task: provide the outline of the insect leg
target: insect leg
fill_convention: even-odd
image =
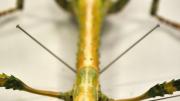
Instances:
[[[14,76],[13,75],[9,76],[3,73],[4,74],[0,74],[0,87],[5,87],[6,89],[10,89],[23,91],[35,94],[46,96],[53,97],[61,99],[66,99],[71,97],[71,91],[69,92],[64,92],[66,93],[62,92],[59,92],[49,91],[36,89],[31,87],[27,85],[22,81]]]
[[[24,0],[17,0],[16,3],[16,7],[12,8],[9,9],[4,11],[0,12],[0,16],[6,15],[13,12],[20,10],[22,10],[24,6]]]
[[[172,26],[176,28],[179,28],[180,30],[180,24],[175,22],[173,22],[157,14],[157,13],[159,6],[160,0],[153,0],[151,8],[151,10],[150,14],[156,18],[160,21],[167,24]]]
[[[71,13],[72,10],[70,4],[71,6],[70,1],[66,0],[55,0],[56,3],[62,8],[66,11],[70,11]]]
[[[123,10],[123,8],[127,5],[130,0],[119,0],[115,1],[110,1],[112,2],[108,11],[108,13],[112,14],[110,13],[116,13],[122,10]]]
[[[180,79],[177,80],[173,80],[169,82],[165,82],[160,84],[158,84],[152,87],[146,92],[143,94],[139,96],[134,98],[126,99],[113,100],[113,99],[109,101],[140,101],[146,99],[153,98],[158,96],[162,97],[167,94],[171,95],[172,94],[177,91],[180,91]],[[165,98],[161,98],[164,99],[173,98],[171,97],[167,97],[169,98],[163,97]],[[149,100],[152,101],[158,101],[156,100]],[[176,97],[175,95],[174,97]]]

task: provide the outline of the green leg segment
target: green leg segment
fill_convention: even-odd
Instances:
[[[134,98],[126,99],[122,99],[116,100],[110,99],[110,101],[140,101],[146,99],[153,98],[159,96],[163,97],[164,95],[169,94],[173,94],[173,92],[180,91],[180,79],[176,80],[173,80],[169,82],[165,82],[161,84],[158,84],[149,89],[148,91],[140,96]]]
[[[17,0],[16,3],[16,7],[15,8],[11,8],[7,10],[0,12],[0,16],[6,15],[13,12],[20,10],[22,10],[24,6],[24,0]]]
[[[66,99],[70,99],[72,94],[71,95],[72,91],[63,93],[61,92],[48,91],[44,90],[35,89],[27,85],[19,79],[13,76],[14,75],[9,76],[3,73],[4,74],[0,74],[0,87],[5,87],[6,89],[10,89],[24,91],[35,94],[46,96],[53,97],[61,99],[64,99],[66,101],[70,101],[72,100],[68,100]]]
[[[173,22],[169,20],[158,15],[157,13],[159,6],[160,0],[153,0],[151,8],[151,10],[150,14],[155,17],[160,21],[167,24],[173,26],[171,27],[179,28],[180,30],[180,24],[175,22]]]
[[[150,89],[149,90],[147,93],[148,97],[150,98],[154,97],[159,96],[163,97],[165,94],[173,94],[173,92],[178,91],[180,91],[180,79],[176,80],[173,80],[169,82],[165,82],[161,84],[158,84],[153,87]]]

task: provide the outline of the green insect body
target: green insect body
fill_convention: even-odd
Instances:
[[[76,80],[72,89],[72,90],[64,93],[60,92],[56,92],[40,90],[32,88],[27,85],[17,78],[13,76],[9,76],[5,74],[0,74],[0,86],[9,89],[11,88],[15,90],[20,90],[29,92],[42,95],[54,97],[62,99],[66,101],[138,101],[158,96],[163,96],[166,94],[171,94],[176,91],[180,91],[180,80],[173,80],[169,82],[164,82],[166,83],[156,85],[143,94],[137,97],[128,99],[123,99],[115,100],[105,95],[101,91],[99,80],[100,71],[99,64],[99,39],[101,31],[102,24],[104,20],[107,15],[121,11],[130,0],[119,0],[115,1],[111,0],[55,0],[57,4],[61,7],[66,11],[72,14],[76,19],[78,23],[80,36],[78,46],[77,60],[76,69]],[[178,28],[180,26],[177,24],[169,21],[157,15],[157,12],[159,0],[153,0],[151,14],[156,17],[160,20],[168,24]],[[17,7],[6,11],[0,14],[1,16],[14,11],[23,9],[23,0],[17,0]]]

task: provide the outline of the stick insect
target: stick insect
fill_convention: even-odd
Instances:
[[[122,10],[129,1],[130,0],[119,0],[115,2],[108,0],[76,0],[72,1],[64,0],[56,0],[57,3],[66,11],[70,13],[75,16],[79,24],[80,34],[80,39],[78,47],[77,63],[76,67],[77,69],[75,70],[70,66],[64,62],[54,54],[35,39],[19,26],[16,26],[27,34],[44,48],[57,58],[62,62],[70,69],[74,72],[76,72],[76,81],[74,85],[72,90],[67,92],[56,92],[40,90],[32,88],[27,85],[19,79],[13,76],[9,76],[5,74],[1,74],[0,86],[4,87],[8,89],[20,90],[29,92],[42,95],[54,97],[68,101],[125,101],[138,101],[158,96],[163,96],[166,94],[171,94],[176,91],[180,90],[180,80],[174,80],[160,84],[156,85],[143,94],[137,97],[128,99],[118,99],[120,100],[113,99],[105,95],[101,90],[99,82],[99,74],[105,72],[106,68],[101,70],[100,71],[99,64],[99,36],[104,18],[107,14],[116,13]],[[151,15],[155,17],[159,20],[172,26],[179,29],[179,24],[170,21],[160,16],[158,16],[157,12],[159,0],[153,0],[151,12]],[[19,10],[23,9],[23,0],[17,0],[17,8],[6,11],[0,14],[3,15]],[[132,47],[142,40],[142,38],[135,43]],[[143,37],[144,39],[149,33]],[[111,64],[105,67],[108,68]],[[130,47],[128,50],[132,48]]]

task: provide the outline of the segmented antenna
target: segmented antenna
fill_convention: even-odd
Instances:
[[[23,32],[29,37],[42,47],[44,49],[54,57],[62,63],[68,68],[75,73],[76,73],[76,70],[73,68],[63,60],[55,54],[41,43],[35,38],[32,36],[26,31],[21,27],[19,26],[21,25],[18,25],[15,27],[19,29]]]
[[[101,74],[107,70],[111,65],[112,67],[112,63],[113,64],[116,62],[128,52],[139,43],[144,39],[152,32],[157,28],[161,26],[158,24],[148,32],[138,40],[127,49],[116,58],[106,66],[100,71],[100,75]]]

